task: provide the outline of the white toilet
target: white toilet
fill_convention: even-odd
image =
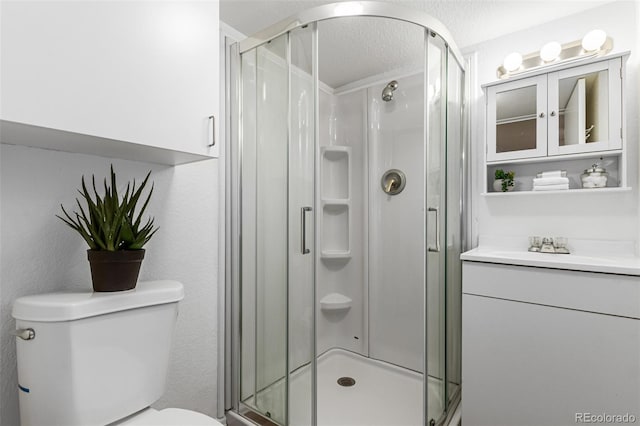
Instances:
[[[178,311],[178,303],[184,296],[183,284],[173,281],[140,282],[134,290],[115,293],[52,293],[19,298],[15,302],[12,315],[16,319],[17,337],[17,355],[21,425],[26,426],[103,426],[107,425],[148,426],[220,426],[219,421],[200,413],[174,408],[159,411],[148,407],[162,396],[165,389],[172,337]]]

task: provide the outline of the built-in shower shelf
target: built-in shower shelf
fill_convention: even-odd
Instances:
[[[321,181],[321,194],[322,198],[333,199],[344,199],[348,200],[350,197],[350,177],[351,169],[350,158],[351,148],[344,146],[330,146],[322,148]]]
[[[320,305],[322,310],[328,311],[343,310],[350,309],[352,305],[352,299],[344,295],[337,293],[330,293],[322,298],[320,301]]]
[[[351,259],[350,225],[351,165],[351,148],[346,146],[328,146],[322,148],[321,177],[321,190],[320,194],[322,209],[320,237],[321,259]]]
[[[349,259],[351,258],[351,254],[350,250],[322,250],[321,253],[321,257],[325,259]]]
[[[349,204],[349,199],[329,198],[323,198],[322,201],[323,205],[328,206],[348,206]]]

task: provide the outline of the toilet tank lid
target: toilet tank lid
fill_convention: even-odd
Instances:
[[[118,292],[68,292],[52,293],[29,296],[19,298],[14,302],[12,315],[15,319],[28,321],[51,322],[68,321],[132,309],[181,301],[184,296],[183,286],[180,282],[168,280],[159,281],[139,282],[134,290]]]

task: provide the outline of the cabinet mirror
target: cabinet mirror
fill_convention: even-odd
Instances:
[[[535,149],[537,137],[536,132],[536,122],[537,118],[536,111],[537,106],[536,97],[536,86],[533,85],[497,93],[496,96],[496,152],[500,153]]]
[[[609,119],[608,78],[608,69],[588,74],[559,79],[558,85],[559,93],[558,123],[559,129],[559,145],[563,146],[584,144],[607,140],[609,135],[608,123]]]

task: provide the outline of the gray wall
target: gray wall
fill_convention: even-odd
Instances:
[[[11,316],[12,303],[19,296],[65,290],[91,289],[85,242],[53,215],[59,213],[59,204],[72,207],[82,174],[101,179],[109,173],[109,165],[113,163],[121,185],[134,178],[140,180],[149,169],[156,188],[148,210],[161,228],[146,247],[147,251],[141,272],[140,280],[171,279],[181,281],[185,287],[186,298],[181,302],[166,393],[156,406],[188,408],[216,417],[217,312],[218,228],[218,159],[173,167],[8,145],[2,144],[0,154],[0,384],[0,425],[7,426],[19,425],[15,341],[10,334],[15,324]]]

